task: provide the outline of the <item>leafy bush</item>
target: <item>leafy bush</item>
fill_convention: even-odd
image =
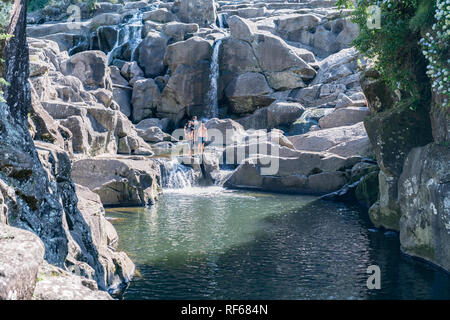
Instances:
[[[12,2],[10,1],[1,0],[0,3],[0,102],[5,102],[3,95],[5,86],[8,86],[9,84],[2,76],[4,72],[4,63],[3,54],[6,42],[11,36],[6,33],[10,18],[10,14],[12,5]]]
[[[403,97],[411,97],[415,107],[428,106],[433,79],[433,89],[440,89],[439,93],[448,95],[448,53],[449,19],[450,0],[358,0],[355,7],[350,0],[337,0],[337,6],[354,9],[352,21],[358,24],[360,31],[358,36],[353,43],[362,54],[375,60],[376,65],[386,82],[395,90],[399,90]],[[369,10],[372,6],[378,6],[381,13],[380,28],[372,28],[367,22],[372,16]],[[429,49],[426,54],[422,47],[423,46]]]

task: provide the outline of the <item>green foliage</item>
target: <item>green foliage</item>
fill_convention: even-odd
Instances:
[[[449,19],[448,10],[450,6],[449,1],[445,0],[357,0],[352,16],[352,21],[359,25],[360,31],[358,36],[353,43],[362,54],[374,60],[378,69],[386,82],[395,90],[399,90],[403,97],[411,98],[415,107],[427,106],[431,96],[432,79],[434,87],[443,89],[438,93],[448,94],[448,53]],[[377,6],[380,10],[380,28],[373,28],[368,22],[372,17],[371,6]],[[421,40],[422,36],[429,32],[433,45],[427,40],[427,45],[432,51],[425,54],[419,43],[424,44],[426,40]],[[352,3],[348,0],[339,0],[335,3],[341,8],[352,8]],[[440,81],[436,82],[431,75],[430,68],[433,64],[434,75],[440,75]],[[437,3],[442,3],[439,15],[434,12],[438,12]],[[436,37],[431,36],[432,30]],[[440,34],[438,29],[440,22]],[[439,23],[435,23],[439,19]]]
[[[28,4],[28,11],[32,12],[35,11],[45,8],[50,2],[50,0],[30,0]]]
[[[7,86],[10,84],[2,77],[4,70],[4,64],[3,53],[5,46],[7,40],[13,36],[6,33],[9,23],[10,17],[10,13],[12,6],[12,2],[10,1],[1,0],[0,3],[0,102],[5,102],[3,95],[5,86]]]
[[[427,74],[432,81],[432,87],[434,92],[440,95],[444,96],[443,103],[445,107],[450,107],[450,102],[448,98],[450,95],[450,81],[449,77],[450,61],[449,45],[450,41],[450,1],[442,0],[437,0],[436,6],[433,7],[434,19],[435,22],[430,29],[419,42],[422,46],[423,51],[422,52],[426,58],[428,63],[427,68]]]

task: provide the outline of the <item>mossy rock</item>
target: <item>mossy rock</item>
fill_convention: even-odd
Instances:
[[[381,209],[380,205],[378,200],[369,208],[369,217],[372,223],[377,227],[383,227],[387,229],[398,231],[400,230],[400,226],[401,210],[392,210],[386,207]]]
[[[366,130],[374,150],[380,168],[391,175],[398,177],[402,171],[404,161],[410,150],[416,147],[425,145],[433,140],[430,119],[427,106],[423,106],[413,110],[413,100],[405,100],[395,104],[392,108],[388,110],[367,118],[364,122]]]
[[[379,186],[378,171],[373,171],[363,177],[361,181],[357,186],[355,192],[355,196],[360,205],[364,207],[368,208],[374,204],[378,200]]]

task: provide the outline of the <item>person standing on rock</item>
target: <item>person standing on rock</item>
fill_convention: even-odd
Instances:
[[[200,127],[200,123],[197,119],[197,116],[193,116],[192,120],[193,124],[193,140],[195,145],[194,148],[196,147],[198,150],[198,131]]]
[[[189,155],[191,156],[193,155],[194,147],[194,125],[193,121],[189,120],[186,124],[184,128],[184,132],[185,138],[188,142],[189,144]]]
[[[198,130],[197,137],[198,135],[198,145],[199,143],[198,149],[198,153],[203,154],[205,144],[208,138],[208,132],[204,122],[203,120]]]

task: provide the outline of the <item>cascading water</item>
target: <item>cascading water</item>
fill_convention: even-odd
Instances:
[[[211,64],[210,79],[210,86],[209,91],[207,95],[207,104],[208,108],[205,114],[206,117],[211,118],[218,117],[219,111],[218,100],[218,96],[217,92],[218,90],[219,66],[219,53],[222,41],[221,39],[216,41],[214,47]]]
[[[117,36],[115,44],[113,48],[107,53],[108,63],[111,63],[117,50],[119,50],[124,44],[128,42],[130,46],[131,54],[131,61],[134,61],[135,51],[138,46],[142,41],[142,34],[141,36],[143,26],[142,19],[142,13],[139,9],[130,19],[127,23],[114,27],[117,32]],[[96,31],[98,32],[103,27],[101,27]]]
[[[161,172],[162,182],[162,187],[165,189],[180,189],[189,188],[195,185],[196,177],[195,170],[179,163],[177,159],[172,159],[165,161],[159,160]]]
[[[219,27],[220,29],[224,29],[225,27],[225,21],[224,14],[218,14],[218,21]]]

